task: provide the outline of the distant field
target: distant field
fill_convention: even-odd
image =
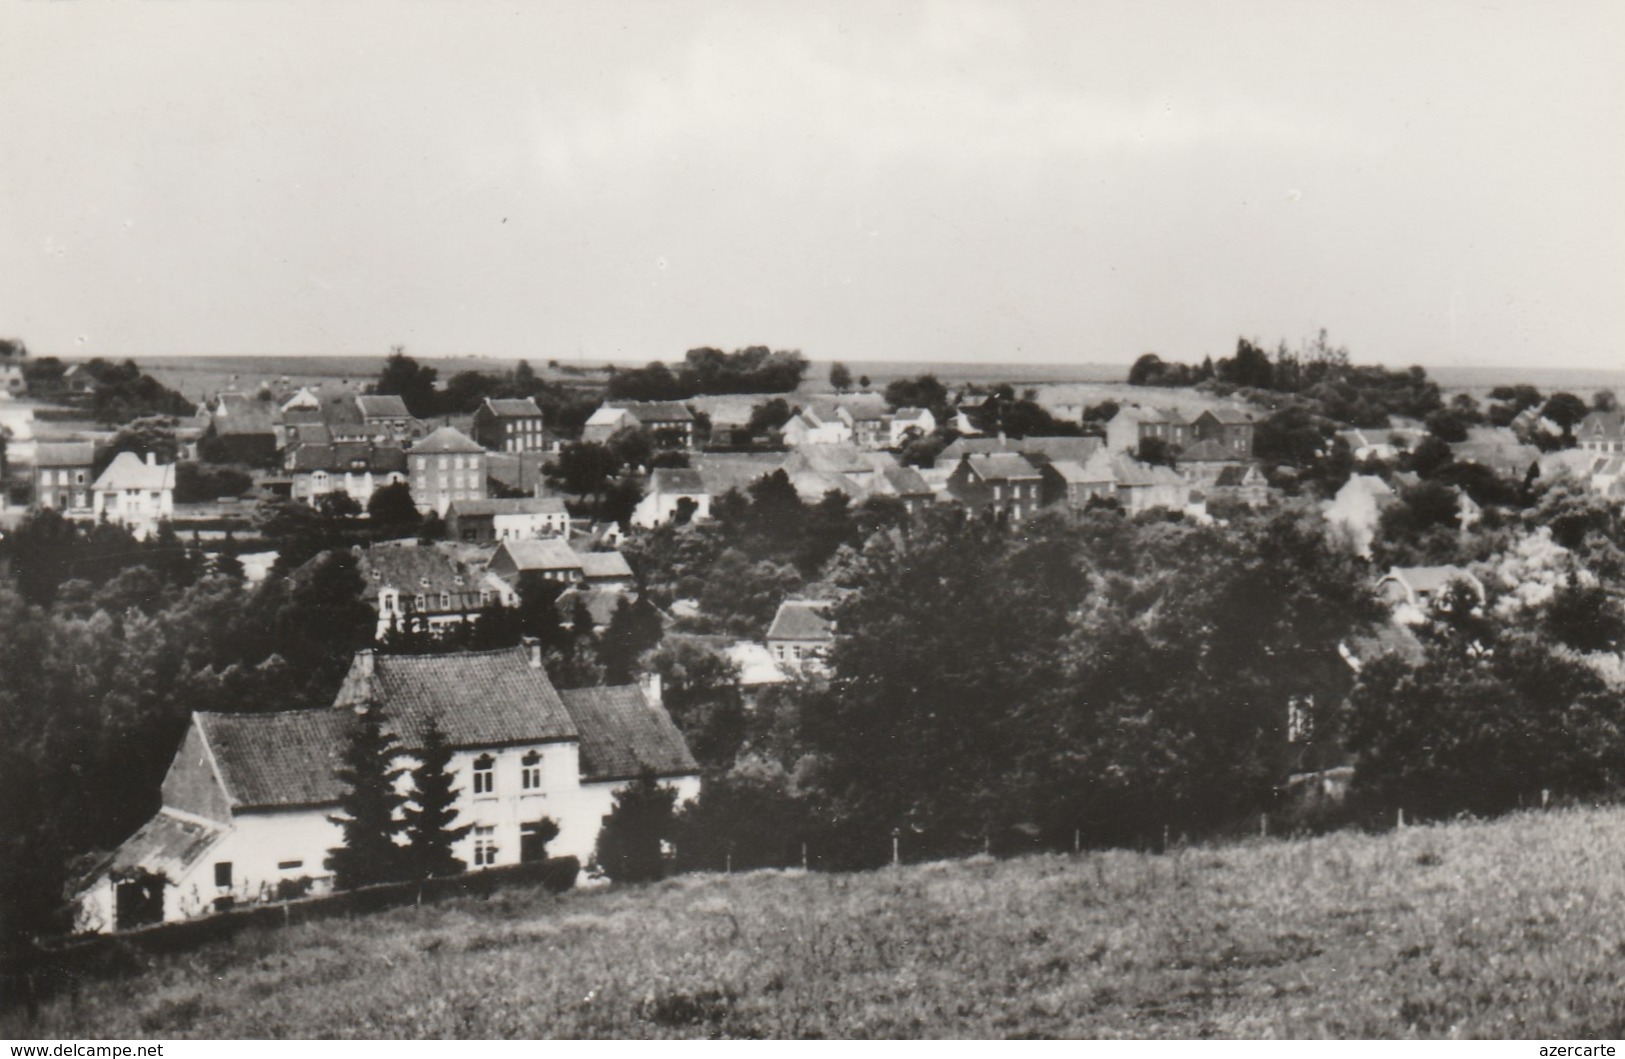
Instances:
[[[285,375],[290,385],[322,386],[324,393],[358,392],[376,377],[385,358],[378,356],[179,356],[144,358],[140,364],[163,382],[194,399],[232,388],[249,392],[264,382],[279,384]],[[1101,385],[1123,388],[1130,365],[1093,363],[1059,364],[888,362],[846,362],[854,377],[867,375],[876,390],[896,379],[932,372],[947,385],[1009,383],[1017,387],[1076,386],[1092,401],[1114,395],[1112,390],[1098,390]],[[1569,369],[1534,366],[1527,368],[1440,367],[1428,372],[1447,392],[1467,391],[1483,398],[1495,385],[1530,383],[1547,392],[1567,389],[1587,397],[1597,389],[1608,388],[1625,394],[1625,370]],[[446,379],[460,371],[508,372],[516,360],[472,356],[418,358]],[[545,362],[530,362],[541,375],[569,381],[601,381],[603,362],[563,362],[561,371],[550,371]],[[812,362],[804,390],[812,392],[827,390],[828,362]],[[570,368],[583,369],[585,374],[567,372]]]
[[[1163,856],[1120,852],[942,863],[853,875],[781,873],[683,877],[659,885],[552,896],[527,891],[242,935],[183,956],[161,957],[140,977],[87,985],[76,1000],[53,1000],[36,1028],[0,1019],[0,1035],[56,1038],[465,1037],[1407,1037],[1620,1038],[1625,1028],[1625,809],[1529,813],[1497,821],[1180,850]]]

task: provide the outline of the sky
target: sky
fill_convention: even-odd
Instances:
[[[21,337],[36,355],[381,354],[398,343],[413,353],[594,361],[674,359],[693,346],[797,348],[815,360],[1125,364],[1144,351],[1183,361],[1231,353],[1239,335],[1296,345],[1324,328],[1361,363],[1625,368],[1625,4],[1604,0],[1282,2],[1186,0],[1029,2],[369,3],[0,0],[0,334]]]

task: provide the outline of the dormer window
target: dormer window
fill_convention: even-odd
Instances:
[[[420,576],[418,583],[420,588],[427,588],[429,584],[429,579],[425,576]]]
[[[440,598],[440,605],[442,609],[449,609],[451,606],[451,594],[448,592],[442,592]]]
[[[475,796],[492,794],[494,790],[494,760],[489,754],[483,754],[474,761],[473,782],[473,792]]]

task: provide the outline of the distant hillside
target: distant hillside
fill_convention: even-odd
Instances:
[[[781,873],[682,877],[659,885],[552,896],[524,891],[253,934],[155,962],[140,976],[86,985],[77,997],[51,1001],[38,1027],[0,1018],[0,1035],[55,1038],[468,1037],[1399,1037],[1619,1038],[1625,1031],[1618,956],[1625,951],[1625,810],[1533,812],[1495,821],[1180,850],[1164,855],[1118,852],[942,863],[852,875]]]

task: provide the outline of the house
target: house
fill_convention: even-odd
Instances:
[[[1073,460],[1058,460],[1046,463],[1040,470],[1043,480],[1042,494],[1044,505],[1059,503],[1073,509],[1084,509],[1092,499],[1109,500],[1116,497],[1116,478],[1104,461],[1096,461],[1093,467]]]
[[[459,558],[450,548],[404,540],[355,549],[358,571],[364,584],[362,596],[377,616],[376,638],[381,641],[393,631],[438,633],[470,621],[484,608],[495,605],[516,607],[520,599],[514,587],[502,579]]]
[[[98,521],[103,519],[130,529],[136,536],[144,538],[156,533],[159,522],[172,519],[174,508],[175,468],[173,464],[158,465],[154,454],[148,453],[145,460],[131,452],[120,452],[92,485],[92,515]]]
[[[827,420],[821,418],[812,408],[796,411],[780,430],[784,445],[791,448],[807,445],[844,444],[854,441],[851,425],[837,416]]]
[[[1610,411],[1592,411],[1575,427],[1574,434],[1577,446],[1588,451],[1607,454],[1625,452],[1625,412],[1614,410]]]
[[[578,552],[560,538],[503,540],[486,566],[489,571],[516,587],[526,574],[564,583],[598,586],[630,586],[634,579],[630,566],[619,552],[609,551]]]
[[[1189,421],[1190,434],[1194,444],[1207,443],[1212,444],[1242,460],[1249,459],[1253,456],[1254,432],[1254,421],[1251,414],[1233,406],[1216,406],[1204,410]]]
[[[694,439],[694,415],[683,403],[676,402],[607,401],[587,419],[582,436],[583,441],[605,442],[621,429],[629,428],[647,430],[657,448],[692,448]]]
[[[1018,522],[1035,514],[1041,504],[1041,474],[1030,461],[1015,453],[966,454],[948,478],[947,487],[950,494],[971,509],[977,511],[988,509],[1008,513],[1012,521]]]
[[[314,506],[323,496],[343,492],[365,509],[376,491],[384,486],[407,481],[407,455],[397,442],[377,443],[369,440],[326,443],[304,442],[289,453],[286,469],[291,478],[290,497]]]
[[[1116,484],[1116,498],[1124,510],[1131,515],[1155,508],[1164,508],[1174,511],[1184,511],[1191,503],[1191,490],[1184,478],[1171,468],[1161,465],[1148,464],[1125,455],[1103,452],[1099,454],[1099,459],[1110,467]]]
[[[62,384],[66,393],[71,396],[87,396],[94,393],[98,385],[98,381],[84,364],[72,364],[67,367],[62,376]]]
[[[1459,463],[1476,463],[1507,477],[1522,478],[1538,464],[1541,454],[1537,447],[1522,442],[1511,429],[1503,427],[1476,427],[1468,427],[1467,440],[1450,444],[1452,456]]]
[[[918,515],[929,505],[936,502],[935,492],[920,473],[914,468],[903,466],[888,458],[888,462],[878,465],[870,496],[888,496],[901,501],[910,516]],[[884,458],[887,454],[874,454]]]
[[[543,414],[533,398],[505,399],[487,397],[474,413],[472,427],[473,438],[489,451],[510,453],[544,451],[548,446],[543,427]]]
[[[397,438],[407,436],[414,431],[415,421],[402,398],[397,395],[357,395],[354,402],[363,424],[375,430]]]
[[[649,476],[646,493],[631,515],[630,521],[633,526],[651,528],[673,522],[683,524],[709,519],[712,497],[700,471],[690,468],[656,468]]]
[[[849,427],[851,443],[863,449],[872,450],[886,448],[892,441],[885,400],[878,394],[852,394],[842,396],[832,401],[826,398],[813,398],[812,407],[824,419],[837,418]]]
[[[546,494],[546,467],[552,457],[547,451],[530,451],[515,453],[488,452],[485,460],[488,485],[491,491],[499,496],[542,496]]]
[[[1027,456],[1035,466],[1047,461],[1066,460],[1084,463],[1105,446],[1101,438],[1086,436],[1033,436],[1012,439],[999,436],[995,437],[958,438],[943,449],[935,462],[936,467],[951,472],[966,454],[1014,453]]]
[[[403,748],[402,766],[411,766],[431,725],[442,730],[449,744],[458,823],[471,827],[453,850],[472,871],[535,860],[545,855],[590,857],[616,792],[646,769],[677,790],[680,803],[698,797],[700,769],[651,686],[592,687],[559,692],[547,677],[534,641],[518,648],[461,654],[356,656],[332,708],[263,714],[195,713],[162,786],[161,810],[92,872],[75,897],[76,929],[108,931],[155,921],[171,921],[292,893],[328,891],[333,883],[325,859],[342,841],[342,830],[333,821],[344,787],[335,773],[360,711],[375,710]],[[542,821],[556,822],[559,835],[544,846]]]
[[[205,407],[206,425],[203,430],[200,448],[202,454],[209,462],[247,465],[253,467],[268,468],[276,466],[279,446],[275,423],[280,411],[274,403],[239,393],[221,393],[213,404]]]
[[[810,600],[785,600],[780,605],[765,638],[767,647],[775,662],[788,672],[821,670],[825,659],[834,642],[834,625],[827,615],[828,606],[826,602]]]
[[[443,426],[413,444],[408,451],[410,488],[420,512],[433,511],[443,516],[454,501],[483,499],[487,498],[486,453],[481,446],[453,427]]]
[[[450,537],[455,540],[483,542],[546,536],[565,536],[570,530],[570,518],[563,499],[559,497],[524,497],[507,499],[453,500],[446,515]]]
[[[35,501],[41,508],[50,508],[66,514],[90,515],[92,508],[92,486],[96,478],[93,467],[95,448],[92,442],[41,442],[36,445],[35,462]]]
[[[630,588],[634,582],[634,574],[625,557],[619,551],[581,551],[576,553],[581,574],[580,581],[588,586]]]
[[[897,409],[889,419],[889,439],[888,444],[890,448],[900,448],[915,438],[928,436],[936,431],[936,418],[929,409],[906,406]]]
[[[1481,606],[1486,599],[1484,584],[1469,571],[1454,565],[1417,567],[1394,567],[1377,582],[1377,591],[1393,610],[1395,620],[1401,624],[1414,625],[1424,622],[1433,606],[1442,599],[1452,584],[1464,583],[1476,596]]]
[[[1164,410],[1131,403],[1121,405],[1116,413],[1105,424],[1107,449],[1117,452],[1137,450],[1142,437],[1158,437],[1181,448],[1189,439],[1189,429],[1181,415],[1173,410]]]
[[[284,413],[297,409],[310,410],[321,409],[321,400],[309,387],[302,387],[280,405],[280,411]]]

